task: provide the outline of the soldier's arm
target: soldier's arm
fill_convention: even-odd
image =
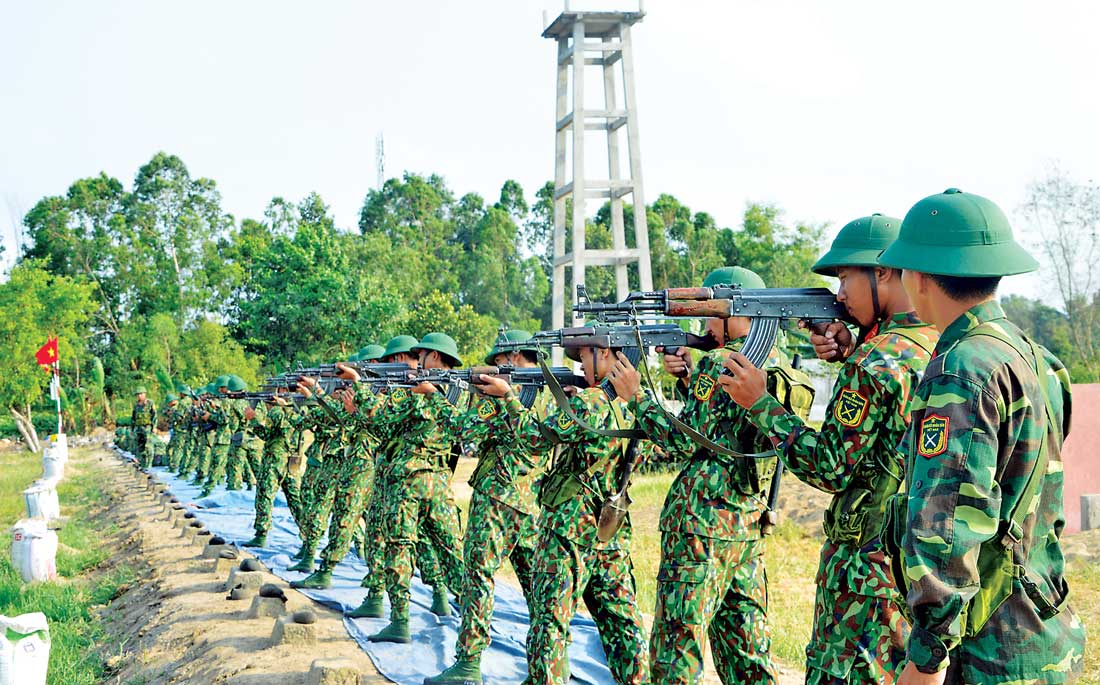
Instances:
[[[672,425],[665,414],[657,404],[657,400],[647,392],[643,396],[632,398],[628,405],[629,410],[635,417],[635,425],[646,433],[649,440],[662,446],[662,458],[671,461],[675,461],[689,458],[700,448],[688,436]],[[685,402],[693,402],[692,398],[686,394],[682,395]],[[706,436],[710,438],[722,441],[719,436]]]
[[[560,410],[552,412],[542,420],[533,409],[525,408],[516,396],[505,397],[505,407],[512,420],[513,433],[518,443],[525,449],[539,455],[551,452],[556,444],[584,442],[595,437],[582,429],[566,414]],[[587,421],[592,413],[589,406],[592,402],[586,400],[579,394],[570,399],[570,406],[575,414]]]
[[[769,394],[763,395],[748,411],[749,419],[770,439],[787,468],[804,482],[824,492],[835,493],[842,491],[847,487],[856,467],[878,444],[879,435],[897,423],[899,431],[904,425],[902,400],[885,390],[883,381],[871,370],[859,364],[845,364],[839,375],[821,427],[816,431]]]
[[[915,441],[911,448],[907,528],[903,541],[906,573],[911,584],[907,599],[915,619],[908,645],[908,657],[920,672],[935,673],[949,665],[949,652],[960,643],[964,608],[979,590],[981,580],[977,566],[980,545],[995,536],[999,522],[1001,491],[994,478],[998,464],[998,432],[1008,413],[1004,403],[971,381],[947,374],[925,379],[914,402],[914,409],[927,406],[919,425],[912,425],[903,446]]]

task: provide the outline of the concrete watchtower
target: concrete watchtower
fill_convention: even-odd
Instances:
[[[565,10],[544,29],[542,37],[557,40],[556,141],[555,146],[552,326],[558,328],[565,324],[566,302],[573,303],[577,286],[585,283],[586,266],[614,266],[618,299],[624,299],[629,290],[628,264],[637,263],[641,290],[652,290],[651,267],[642,176],[630,27],[642,20],[645,12],[569,11],[568,1]],[[585,242],[586,204],[590,198],[610,202],[613,247],[609,249],[588,249]],[[607,175],[601,178],[585,177],[585,131],[602,131],[606,133]],[[603,102],[589,109],[585,101],[586,70],[603,80]],[[628,195],[632,204],[636,240],[634,247],[627,247],[624,230],[623,199]],[[572,252],[566,253],[567,199],[572,198]],[[623,176],[620,132],[626,131],[627,174]],[[571,295],[565,296],[565,267],[572,267]]]

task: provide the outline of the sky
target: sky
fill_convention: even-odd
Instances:
[[[339,226],[353,231],[366,192],[376,184],[375,139],[384,134],[386,176],[406,171],[442,174],[456,193],[475,192],[494,200],[504,180],[514,177],[530,195],[553,175],[555,44],[540,37],[544,10],[551,19],[564,7],[558,0],[251,2],[0,1],[0,227],[6,268],[15,254],[13,222],[43,196],[62,194],[74,180],[106,172],[130,186],[137,169],[160,150],[180,156],[193,175],[216,180],[226,212],[259,219],[272,196],[298,200],[316,190],[331,207]],[[1026,2],[971,0],[908,2],[745,0],[648,0],[645,20],[633,29],[642,166],[647,200],[669,192],[696,211],[707,211],[723,226],[738,227],[747,201],[777,202],[790,220],[830,224],[829,237],[849,220],[875,211],[901,217],[917,199],[953,186],[988,196],[1016,219],[1028,184],[1055,162],[1080,181],[1100,177],[1100,44],[1093,35],[1100,18],[1096,2]],[[1034,296],[1050,295],[1043,276],[1011,278],[1004,289]],[[573,2],[571,9],[637,9],[637,0]]]

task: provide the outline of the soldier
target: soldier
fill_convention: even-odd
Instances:
[[[602,505],[620,490],[620,476],[638,460],[627,439],[590,433],[562,409],[543,420],[520,403],[507,381],[484,375],[485,393],[503,398],[506,411],[513,421],[514,438],[518,448],[545,458],[557,447],[553,463],[541,484],[538,501],[541,506],[529,602],[532,610],[527,640],[528,683],[563,685],[570,680],[568,661],[569,626],[582,598],[596,623],[611,674],[619,685],[647,682],[646,637],[637,601],[630,550],[632,530],[628,513],[619,528],[604,541],[599,540],[597,521]],[[590,386],[570,399],[571,412],[586,424],[601,429],[628,429],[632,420],[623,402],[611,398],[596,384],[604,380],[615,362],[615,349],[582,348],[566,351],[574,361],[580,361]]]
[[[234,413],[231,400],[224,396],[228,393],[231,380],[229,375],[221,375],[214,381],[217,397],[212,401],[206,415],[207,420],[213,424],[213,436],[211,456],[200,498],[209,496],[225,475],[225,470],[232,443],[232,436],[236,429],[237,419]]]
[[[185,451],[188,438],[188,432],[187,428],[191,406],[190,390],[185,384],[178,382],[174,386],[179,398],[168,420],[171,431],[169,446],[168,468],[172,471],[176,471],[179,467]]]
[[[456,663],[438,675],[425,680],[425,685],[481,683],[480,658],[490,642],[489,633],[494,601],[494,574],[505,558],[510,559],[530,608],[532,565],[535,547],[537,506],[534,485],[545,465],[545,455],[537,456],[524,451],[515,442],[503,403],[495,397],[482,396],[466,414],[464,422],[464,439],[478,443],[478,464],[468,480],[473,490],[465,537],[463,557],[467,575],[463,600],[462,621],[456,645]],[[485,359],[486,364],[522,368],[537,366],[538,349],[532,346],[509,352],[501,350],[498,344]],[[531,339],[531,333],[520,330],[509,330],[501,338],[508,342],[523,342]],[[546,418],[545,393],[537,411],[540,418]]]
[[[375,480],[370,499],[367,503],[365,518],[365,543],[367,571],[361,584],[369,591],[360,606],[348,613],[350,618],[379,618],[384,616],[383,596],[385,592],[384,568],[385,564],[386,535],[384,523],[386,502],[389,493],[393,488],[388,467],[392,451],[401,449],[401,441],[387,429],[386,413],[390,410],[391,402],[387,401],[375,407],[372,421],[383,429],[379,434],[380,443],[375,456]],[[388,341],[380,356],[383,363],[405,363],[412,369],[418,368],[419,356],[413,353],[413,347],[419,343],[415,336],[399,335]],[[368,412],[360,412],[356,406],[347,406],[349,413],[356,415],[355,422],[361,422]],[[357,374],[348,374],[349,378],[359,379]],[[377,350],[368,350],[373,354]]]
[[[308,406],[299,411],[298,430],[312,429],[314,440],[306,451],[307,465],[300,491],[302,519],[299,524],[302,546],[299,552],[299,563],[290,566],[288,570],[310,573],[314,572],[316,551],[329,519],[335,484],[333,480],[336,472],[341,469],[348,438],[346,427],[335,420],[319,406]],[[312,396],[309,387],[300,383],[298,392],[307,397]]]
[[[253,471],[249,462],[250,452],[256,452],[257,446],[248,431],[245,416],[245,411],[248,407],[247,401],[239,398],[227,398],[228,408],[232,418],[233,432],[231,436],[231,447],[227,458],[225,474],[227,491],[240,489],[242,482],[248,480]],[[245,381],[235,374],[231,374],[229,378],[228,391],[232,393],[242,393],[247,391],[247,385]]]
[[[746,418],[746,412],[717,390],[723,361],[741,347],[752,321],[746,318],[707,319],[706,332],[720,348],[703,355],[696,368],[686,347],[663,356],[665,369],[679,379],[675,389],[684,403],[678,423],[647,393],[641,391],[639,374],[623,357],[613,368],[610,377],[621,399],[629,399],[639,427],[664,449],[669,459],[686,463],[667,494],[660,520],[661,556],[653,631],[650,642],[651,674],[654,683],[693,683],[701,681],[706,643],[709,637],[719,678],[724,683],[776,684],[778,674],[771,659],[763,538],[769,489],[777,463],[774,458],[748,459],[723,452],[762,453],[771,444]],[[813,397],[808,378],[793,369],[783,354],[774,348],[767,361],[767,381],[789,410],[806,417]],[[765,288],[758,274],[740,267],[723,267],[708,274],[702,287],[739,284],[746,288]],[[703,436],[711,445],[701,444],[697,436]]]
[[[1067,683],[1082,672],[1086,629],[1066,600],[1068,592],[1059,538],[1064,525],[1061,447],[1070,419],[1070,378],[1062,363],[1012,325],[994,298],[1001,277],[1035,270],[1037,263],[1014,239],[1004,212],[986,198],[950,189],[919,201],[905,216],[898,239],[881,255],[881,264],[904,270],[902,282],[919,315],[942,333],[914,400],[911,426],[899,448],[907,461],[905,495],[894,498],[888,512],[887,542],[902,542],[901,574],[894,574],[914,624],[907,645],[908,660],[898,685],[950,684]]]
[[[810,336],[819,358],[842,364],[824,420],[817,432],[767,392],[765,376],[738,353],[725,363],[732,375],[720,377],[724,392],[748,411],[750,419],[772,441],[787,468],[808,485],[834,495],[824,517],[825,534],[816,581],[815,616],[810,641],[806,648],[806,681],[808,685],[855,683],[889,685],[901,673],[907,625],[896,606],[900,601],[879,536],[886,500],[900,487],[903,462],[896,458],[896,446],[909,424],[909,404],[939,335],[916,316],[901,283],[901,271],[880,266],[877,257],[896,238],[901,220],[877,214],[852,221],[840,230],[830,249],[812,268],[815,273],[839,278],[838,298],[861,329],[858,339],[839,321]]]
[[[399,437],[401,447],[391,452],[386,465],[392,489],[386,504],[386,530],[385,579],[391,606],[390,624],[369,639],[374,642],[409,642],[408,607],[414,559],[414,549],[423,538],[430,540],[447,585],[460,596],[464,585],[460,525],[449,482],[451,449],[460,430],[460,409],[451,405],[431,383],[422,383],[407,393],[400,387],[390,392],[390,407],[386,418],[391,435]],[[418,367],[424,369],[447,369],[462,366],[456,343],[449,335],[436,332],[427,334],[411,350],[418,355]],[[446,601],[446,587],[436,578],[428,577],[436,597]],[[421,554],[421,568],[427,567]]]
[[[165,395],[165,408],[163,416],[166,426],[170,432],[169,441],[164,447],[164,451],[165,458],[157,466],[166,466],[172,468],[173,441],[175,433],[174,426],[179,410],[179,398],[174,392],[170,392]]]
[[[148,398],[145,386],[138,386],[135,390],[136,399],[131,416],[131,424],[134,435],[136,456],[139,460],[141,467],[146,470],[152,466],[152,446],[149,442],[156,419],[156,409],[154,403]]]
[[[297,442],[297,434],[288,416],[291,411],[285,399],[276,395],[269,400],[266,407],[249,408],[245,412],[245,418],[250,424],[256,436],[262,440],[263,448],[256,479],[254,538],[244,543],[243,547],[264,547],[271,522],[271,512],[276,493],[281,488],[295,522],[301,525],[300,488],[297,475],[289,466],[289,457]]]

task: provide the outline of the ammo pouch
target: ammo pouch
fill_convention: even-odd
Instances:
[[[901,599],[896,603],[901,613],[910,624],[914,623],[909,606],[905,599],[908,593],[908,584],[904,571],[904,553],[902,542],[908,521],[908,495],[904,492],[898,492],[887,499],[879,536],[883,548],[889,559],[891,574]]]
[[[547,474],[540,482],[538,501],[539,505],[544,508],[553,509],[576,497],[584,487],[579,480],[565,469],[558,469]]]
[[[824,531],[830,541],[862,547],[879,535],[882,527],[883,508],[898,489],[901,479],[881,466],[879,471],[870,471],[866,464],[858,472],[848,488],[834,496],[824,514]]]

